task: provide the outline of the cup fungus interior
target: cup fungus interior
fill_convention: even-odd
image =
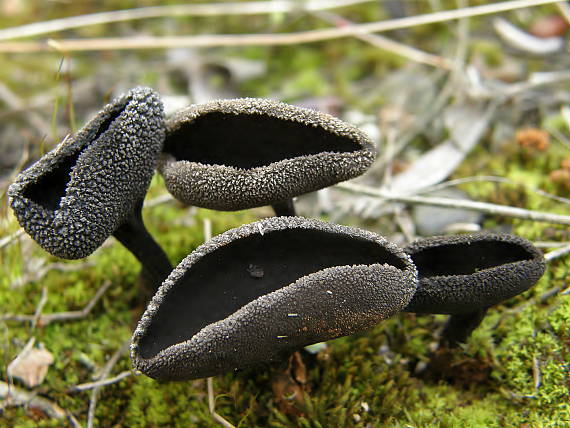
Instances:
[[[458,243],[424,248],[410,255],[417,267],[420,277],[444,276],[453,275],[469,275],[481,270],[492,268],[504,264],[534,259],[535,255],[517,243],[492,240],[494,241],[480,241],[469,243]]]
[[[122,104],[117,105],[97,127],[89,132],[83,143],[75,146],[71,152],[64,155],[59,154],[57,159],[51,167],[35,180],[27,184],[23,191],[23,197],[33,201],[48,210],[56,210],[59,208],[61,199],[65,196],[66,190],[71,178],[71,173],[82,153],[107,130],[111,125],[119,116],[126,107],[126,102]]]
[[[362,149],[358,142],[346,136],[338,135],[321,127],[277,118],[264,115],[242,114],[232,114],[220,112],[213,112],[199,116],[192,121],[181,124],[177,129],[168,135],[165,142],[164,151],[179,161],[183,160],[211,165],[223,165],[243,169],[259,167],[287,159],[326,152],[353,152]]]
[[[333,266],[354,265],[388,264],[402,270],[406,268],[405,261],[378,243],[364,239],[325,231],[300,229],[267,232],[262,236],[257,234],[238,239],[203,256],[170,288],[139,343],[139,353],[144,358],[150,358],[169,346],[188,340],[205,326],[225,318],[255,299],[291,284],[302,277]]]

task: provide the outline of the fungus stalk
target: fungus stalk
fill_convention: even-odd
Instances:
[[[463,343],[465,343],[471,334],[482,322],[487,312],[488,308],[482,308],[469,313],[452,315],[449,317],[441,334],[441,340],[447,344],[451,348],[456,347]]]
[[[144,224],[142,217],[142,210],[143,200],[141,199],[137,204],[131,216],[121,225],[117,228],[112,235],[138,259],[142,266],[142,276],[150,291],[154,294],[163,281],[169,274],[172,270],[172,266],[165,252],[149,233]]]
[[[276,216],[296,216],[296,212],[294,204],[292,199],[287,199],[277,203],[271,204]]]

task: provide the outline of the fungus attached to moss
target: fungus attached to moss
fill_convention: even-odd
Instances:
[[[422,313],[451,314],[450,318],[443,333],[443,338],[452,344],[465,341],[469,335],[481,322],[488,308],[525,291],[537,282],[544,273],[546,265],[542,253],[527,240],[513,235],[484,233],[482,234],[432,237],[418,240],[405,247],[404,251],[410,255],[418,270],[419,281],[417,290],[405,311]]]
[[[164,149],[165,155],[159,165],[159,170],[164,177],[167,188],[177,199],[189,204],[206,208],[229,211],[245,209],[271,204],[278,215],[295,215],[292,197],[320,189],[357,176],[366,171],[375,158],[375,150],[369,139],[358,129],[330,115],[265,99],[246,99],[222,100],[189,107],[180,111],[167,121],[167,131]]]
[[[149,234],[144,226],[141,215],[142,204],[164,141],[165,130],[162,104],[157,94],[149,88],[139,87],[116,99],[106,106],[76,134],[68,137],[56,147],[19,175],[9,189],[10,204],[21,226],[44,249],[55,256],[67,259],[76,259],[86,257],[97,249],[111,233],[142,262],[144,270],[151,275],[151,280],[159,285],[172,269],[165,254]]]
[[[131,355],[135,368],[153,378],[161,380],[182,380],[212,376],[228,371],[282,358],[303,346],[361,331],[402,310],[410,300],[416,288],[416,270],[409,257],[395,245],[370,232],[298,217],[273,217],[225,232],[199,247],[176,267],[153,298],[138,325],[133,337]]]

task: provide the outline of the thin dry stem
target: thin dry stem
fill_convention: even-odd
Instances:
[[[419,190],[417,194],[424,194],[466,183],[479,182],[489,182],[504,183],[513,185],[522,186],[526,190],[555,201],[567,204],[570,204],[570,199],[549,193],[540,189],[529,186],[521,182],[518,182],[504,177],[496,176],[483,176],[473,176],[450,180]]]
[[[213,384],[213,377],[209,377],[207,380],[208,404],[209,411],[214,420],[220,424],[227,428],[237,428],[225,419],[215,411],[215,400]]]
[[[529,220],[553,223],[558,224],[570,225],[570,216],[561,215],[529,210],[521,208],[499,205],[490,203],[447,198],[433,197],[398,195],[382,190],[375,189],[370,187],[351,183],[341,183],[335,187],[339,189],[370,196],[382,199],[388,202],[397,202],[415,205],[426,205],[450,208],[458,208],[476,211],[494,215],[498,215]]]
[[[107,386],[116,383],[134,374],[131,370],[126,370],[113,377],[100,380],[92,382],[76,385],[72,387],[67,391],[71,392],[75,392],[84,391],[96,388]]]
[[[1,239],[0,240],[0,250],[10,245],[15,242],[21,237],[25,234],[23,229],[18,229],[17,231]]]
[[[30,351],[34,345],[36,340],[35,337],[31,337],[18,354],[11,362],[8,366],[6,371],[9,379],[11,383],[13,381],[11,373],[14,367],[18,366],[20,362]]]
[[[59,312],[50,314],[42,315],[36,318],[36,314],[32,315],[8,314],[0,315],[0,321],[32,322],[35,320],[36,323],[44,326],[55,321],[65,321],[84,318],[88,316],[96,303],[112,284],[110,281],[106,281],[97,291],[96,293],[83,309],[76,311]]]
[[[127,352],[130,346],[130,340],[128,340],[118,349],[115,352],[103,367],[94,374],[93,377],[94,380],[100,380],[107,377],[110,373],[112,369],[123,355]]]
[[[15,279],[10,285],[10,288],[18,288],[30,282],[35,282],[39,281],[48,273],[52,271],[72,272],[80,270],[93,265],[93,262],[85,262],[72,264],[61,262],[56,262],[50,264],[41,266],[35,270]],[[42,264],[46,261],[43,259]]]
[[[286,0],[269,1],[213,3],[192,4],[146,7],[89,14],[34,23],[0,30],[0,40],[8,40],[17,38],[34,36],[88,26],[161,17],[238,15],[249,15],[292,12],[301,11],[311,11],[344,7],[372,1],[373,0],[312,0],[301,2]]]
[[[533,372],[534,386],[537,393],[542,383],[542,379],[541,368],[540,360],[535,356],[533,356]]]
[[[416,62],[432,66],[449,70],[453,69],[455,65],[453,61],[447,58],[432,54],[423,51],[380,35],[370,34],[356,34],[354,37],[381,49],[410,60]],[[337,14],[326,11],[317,11],[312,13],[314,16],[338,27],[358,25]]]
[[[95,413],[97,402],[98,400],[99,388],[95,388],[91,390],[91,391],[89,403],[87,420],[86,427],[89,428],[93,428]]]
[[[104,382],[110,373],[111,373],[112,369],[129,348],[130,340],[124,343],[111,357],[102,369],[92,377],[97,381]],[[94,423],[95,413],[97,403],[100,390],[105,384],[100,384],[93,387],[91,390],[86,427],[88,428],[92,428]]]
[[[0,43],[0,52],[24,53],[43,52],[54,50],[61,52],[114,50],[157,49],[190,47],[239,46],[267,46],[290,45],[330,40],[370,33],[374,33],[465,18],[491,14],[529,7],[555,3],[557,0],[515,0],[485,5],[463,8],[370,23],[350,25],[346,27],[316,30],[293,33],[271,34],[211,35],[183,36],[149,37],[70,39],[23,42],[10,42]]]
[[[547,241],[549,242],[541,241],[535,241],[534,240],[533,245],[538,248],[551,248],[570,247],[570,242],[561,242]]]
[[[565,246],[557,249],[547,253],[544,256],[547,261],[550,262],[556,259],[567,255],[570,254],[570,244]]]
[[[165,203],[175,201],[174,197],[169,193],[165,193],[151,199],[147,200],[144,201],[143,208],[152,208],[156,206],[161,205]]]
[[[37,396],[35,392],[30,392],[2,381],[0,381],[0,398],[4,400],[0,408],[11,406],[25,406],[38,409],[40,410],[48,416],[55,419],[62,420],[67,419],[73,427],[81,427],[81,426],[73,415],[60,407],[56,404],[49,400],[39,396]]]
[[[44,307],[47,302],[47,287],[43,286],[45,287],[42,287],[42,292],[40,300],[38,304],[32,320],[31,325],[32,330],[34,330],[41,316],[42,311]]]

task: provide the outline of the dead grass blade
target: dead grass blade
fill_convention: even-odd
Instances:
[[[76,311],[68,311],[42,315],[40,311],[42,306],[41,301],[44,300],[42,293],[42,298],[34,315],[16,314],[8,314],[0,315],[0,321],[29,322],[44,326],[52,322],[59,321],[65,321],[84,318],[87,317],[97,302],[112,284],[109,280],[99,288],[91,300],[87,303],[83,309]]]
[[[558,0],[514,0],[490,4],[443,11],[383,21],[327,29],[315,30],[293,33],[271,34],[208,35],[156,37],[71,39],[23,42],[8,42],[0,43],[0,52],[23,53],[44,52],[54,50],[61,52],[86,51],[152,49],[158,49],[182,47],[247,46],[267,46],[290,45],[308,43],[405,28],[497,13],[524,8],[556,3]]]
[[[24,37],[34,36],[88,26],[162,17],[240,15],[249,15],[323,10],[344,7],[372,1],[372,0],[311,0],[304,2],[299,2],[287,0],[268,1],[213,3],[190,4],[146,7],[88,14],[33,23],[0,30],[0,40],[9,40]]]
[[[500,215],[508,217],[559,224],[570,225],[570,216],[554,214],[544,212],[534,211],[516,207],[506,206],[483,202],[435,197],[411,196],[393,194],[389,192],[372,188],[368,186],[358,185],[351,183],[342,183],[335,186],[335,188],[351,192],[379,198],[389,202],[397,202],[415,205],[427,205],[451,208],[456,208],[467,209],[494,215]]]

